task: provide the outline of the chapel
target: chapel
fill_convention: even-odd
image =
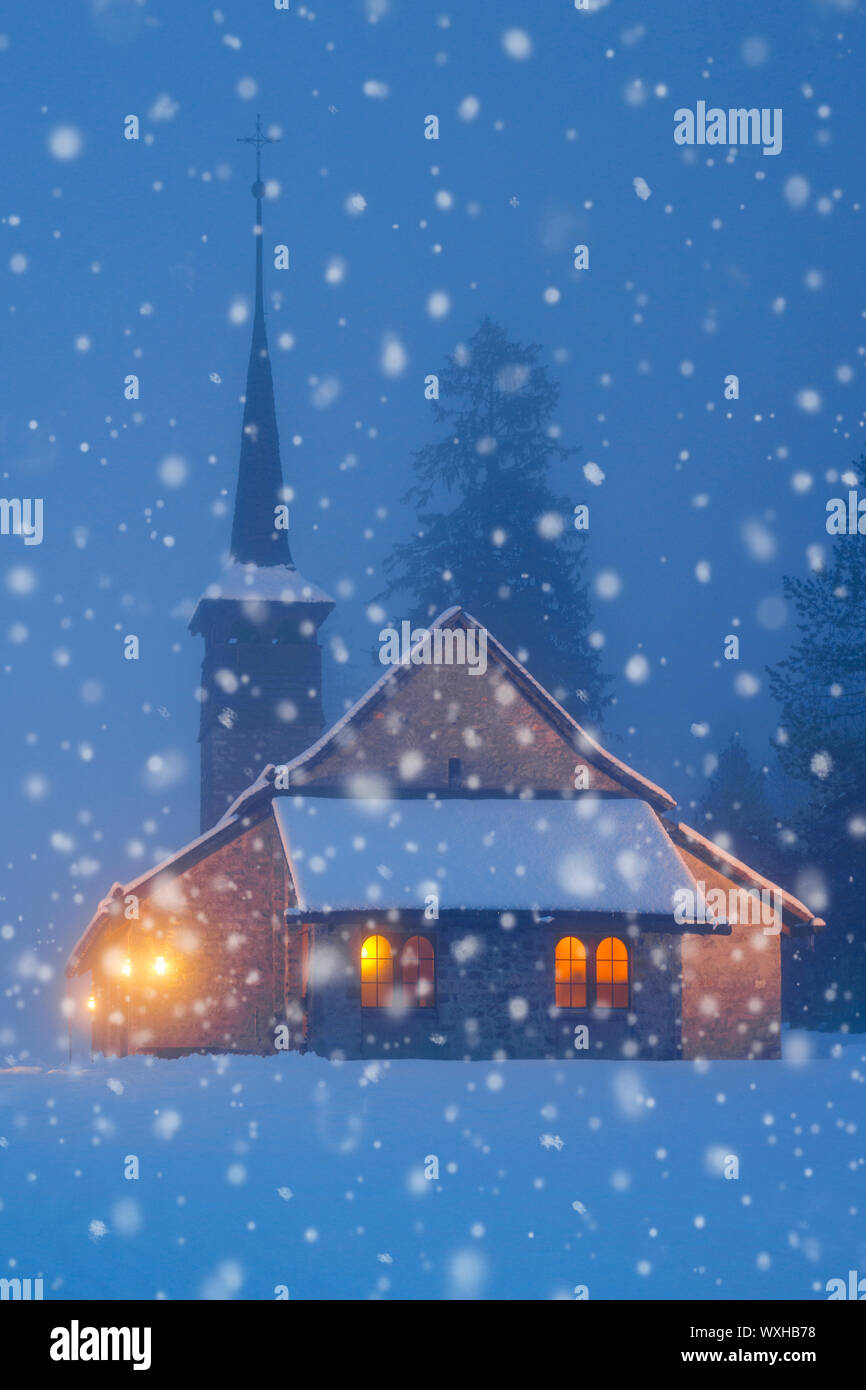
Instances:
[[[255,300],[229,563],[198,600],[189,629],[203,639],[201,727],[200,834],[168,859],[107,893],[70,955],[67,975],[88,978],[92,1051],[106,1055],[310,1051],[332,1058],[772,1059],[780,1056],[782,935],[811,935],[825,926],[804,904],[679,820],[673,797],[601,747],[478,619],[456,605],[439,614],[430,635],[484,637],[486,669],[405,653],[332,727],[324,730],[320,628],[336,605],[327,592],[299,572],[290,549],[263,289],[261,133],[257,128]]]

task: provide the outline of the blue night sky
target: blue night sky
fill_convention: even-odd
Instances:
[[[4,881],[0,918],[0,1051],[52,1057],[65,953],[113,880],[127,880],[198,833],[197,687],[202,649],[185,624],[228,547],[252,306],[254,155],[236,139],[253,131],[257,111],[282,140],[265,150],[265,246],[289,244],[292,268],[265,276],[285,480],[295,489],[290,542],[300,570],[339,599],[322,633],[329,722],[382,671],[370,658],[382,622],[367,615],[388,550],[414,523],[400,499],[411,482],[410,454],[436,435],[422,383],[489,313],[519,342],[539,342],[562,389],[558,419],[564,444],[581,446],[553,483],[591,511],[587,575],[616,597],[593,596],[616,696],[603,741],[687,805],[703,792],[705,761],[739,729],[756,758],[767,762],[777,718],[764,670],[787,652],[796,630],[780,599],[782,575],[808,572],[810,547],[828,547],[824,507],[862,446],[864,365],[862,7],[853,0],[736,0],[713,6],[614,0],[581,14],[569,0],[329,0],[279,13],[268,0],[214,6],[202,0],[52,0],[0,10],[0,117],[5,175],[0,207],[4,323],[0,404],[4,496],[44,498],[43,544],[0,535],[3,665]],[[697,104],[782,108],[783,150],[774,158],[755,147],[677,147],[673,111]],[[637,652],[648,658],[649,679],[630,682],[624,667]],[[740,663],[722,661],[724,636],[741,636]],[[124,634],[140,636],[141,660],[123,660]],[[574,244],[590,246],[590,270],[573,270]],[[124,400],[124,376],[140,375],[140,401]],[[122,138],[126,115],[140,116],[141,140]],[[425,115],[439,115],[439,142],[423,139]],[[739,375],[740,400],[724,400],[726,374]],[[593,485],[581,469],[593,461],[606,477]]]

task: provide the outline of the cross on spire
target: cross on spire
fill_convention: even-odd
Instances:
[[[236,137],[237,142],[250,144],[256,146],[256,182],[253,187],[253,193],[260,201],[263,191],[261,176],[261,147],[268,143],[274,143],[278,142],[278,137],[270,137],[263,134],[261,126],[261,116],[257,112],[256,121],[256,130],[254,136]]]

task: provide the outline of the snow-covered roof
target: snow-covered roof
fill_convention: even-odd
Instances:
[[[223,569],[220,579],[209,585],[198,603],[208,600],[241,600],[289,603],[326,603],[334,606],[334,600],[320,587],[304,578],[294,565],[261,566],[231,562]]]
[[[686,889],[698,896],[698,888],[649,805],[634,798],[586,797],[568,800],[472,799],[457,798],[384,800],[300,796],[275,798],[273,805],[301,911],[423,909],[428,895],[436,894],[439,910],[527,910],[673,915],[676,891]]]

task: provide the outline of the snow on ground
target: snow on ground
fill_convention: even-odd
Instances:
[[[788,1033],[782,1063],[441,1062],[407,1061],[333,1064],[313,1056],[101,1060],[82,1070],[0,1070],[0,1277],[44,1277],[45,1298],[274,1298],[282,1285],[292,1298],[574,1298],[583,1285],[591,1298],[826,1298],[826,1280],[866,1269],[864,1122],[866,1038]],[[123,1177],[131,1155],[138,1158],[140,1178]]]

